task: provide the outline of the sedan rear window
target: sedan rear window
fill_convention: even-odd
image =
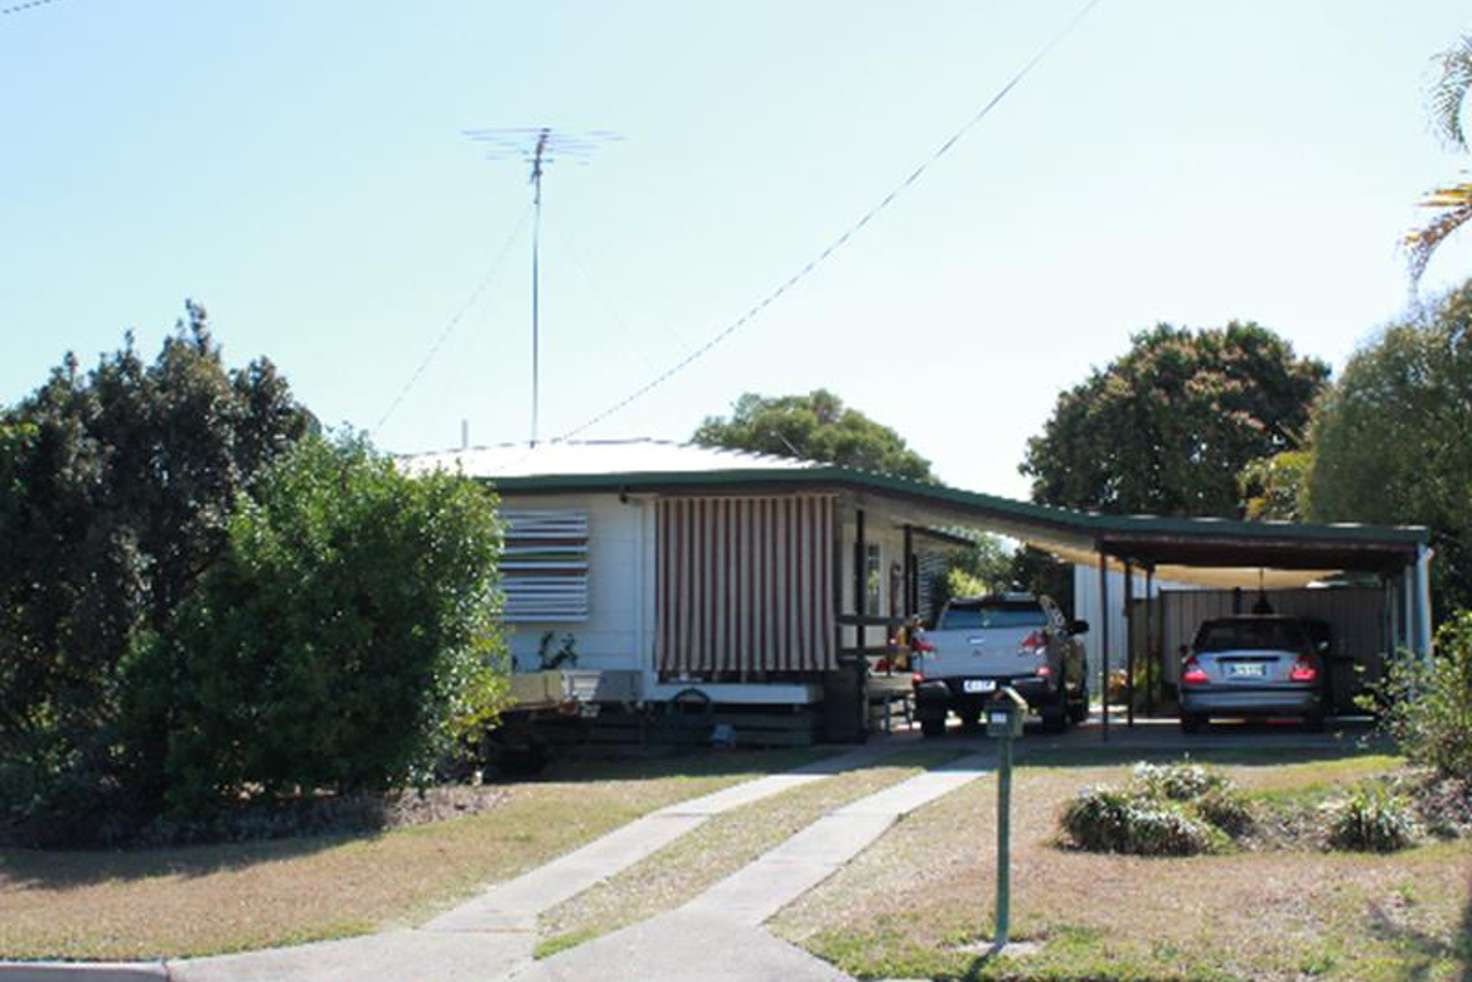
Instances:
[[[1300,651],[1306,647],[1307,639],[1300,624],[1292,621],[1259,621],[1244,620],[1209,622],[1201,625],[1194,648],[1198,652],[1223,652],[1239,650],[1263,650]]]
[[[999,603],[974,603],[949,606],[943,614],[939,628],[945,630],[968,630],[992,628],[1048,627],[1048,618],[1041,606],[1035,603]]]

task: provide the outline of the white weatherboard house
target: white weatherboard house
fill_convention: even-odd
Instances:
[[[541,637],[572,635],[580,668],[633,674],[639,702],[661,702],[694,687],[719,704],[807,705],[862,691],[865,657],[884,653],[889,634],[902,619],[926,613],[922,569],[960,541],[939,529],[974,528],[1011,536],[1079,564],[1097,564],[1107,609],[1108,572],[1151,570],[1169,581],[1215,585],[1299,586],[1334,571],[1376,575],[1392,605],[1385,629],[1421,652],[1430,648],[1426,530],[1100,515],[1055,508],[819,463],[650,440],[626,440],[469,448],[400,458],[409,473],[441,468],[487,482],[498,492],[507,536],[503,565],[507,621],[516,627],[511,644],[520,669],[535,670]],[[1105,617],[1089,637],[1093,668],[1119,664],[1126,639]]]

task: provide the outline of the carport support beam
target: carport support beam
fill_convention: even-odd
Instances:
[[[1414,628],[1415,624],[1413,590],[1413,575],[1414,565],[1407,567],[1402,576],[1402,593],[1401,644],[1406,650],[1414,651]]]
[[[904,603],[903,617],[908,618],[918,614],[918,585],[916,577],[916,562],[913,539],[913,526],[907,522],[903,527],[903,535]],[[891,617],[896,612],[891,611]]]
[[[1416,640],[1417,652],[1423,660],[1429,659],[1432,652],[1432,634],[1430,588],[1430,551],[1425,544],[1418,546],[1416,566],[1416,590],[1415,594],[1417,635]]]
[[[1126,632],[1126,677],[1127,699],[1127,726],[1133,729],[1134,719],[1135,684],[1134,679],[1135,655],[1135,629],[1133,605],[1133,563],[1127,560],[1124,566],[1124,612]]]
[[[1099,553],[1100,638],[1101,666],[1102,741],[1107,742],[1109,737],[1109,634],[1107,563],[1105,554],[1101,546]]]
[[[1145,593],[1145,657],[1147,672],[1147,713],[1153,718],[1156,708],[1155,680],[1162,674],[1164,670],[1151,674],[1149,668],[1153,660],[1153,643],[1154,635],[1153,612],[1153,580],[1154,566],[1146,566]]]

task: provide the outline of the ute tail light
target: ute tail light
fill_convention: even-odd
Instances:
[[[1316,680],[1318,673],[1317,668],[1310,662],[1300,659],[1292,666],[1289,675],[1290,682],[1312,682]]]
[[[1021,654],[1034,654],[1041,650],[1046,648],[1047,642],[1047,638],[1045,633],[1041,631],[1034,631],[1021,641]]]
[[[1205,684],[1209,681],[1209,677],[1205,669],[1201,667],[1195,658],[1191,657],[1184,662],[1181,678],[1182,683],[1189,685]]]
[[[910,641],[911,649],[918,653],[932,653],[936,650],[934,644],[924,639],[923,636],[917,636]]]

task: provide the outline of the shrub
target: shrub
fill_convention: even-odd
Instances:
[[[1419,833],[1407,800],[1401,796],[1392,794],[1384,785],[1374,784],[1358,787],[1345,799],[1328,804],[1324,810],[1328,817],[1328,841],[1334,848],[1357,851],[1390,852],[1410,846]]]
[[[1434,656],[1425,661],[1406,653],[1389,666],[1386,675],[1360,702],[1368,708],[1381,707],[1380,725],[1410,761],[1433,768],[1441,777],[1472,779],[1472,611],[1461,611],[1438,630]]]
[[[1179,803],[1154,798],[1132,791],[1106,787],[1092,787],[1080,792],[1065,809],[1062,818],[1063,828],[1076,845],[1089,851],[1123,853],[1148,856],[1184,856],[1219,850],[1225,843],[1221,833],[1193,816]]]
[[[1253,828],[1255,820],[1247,801],[1237,792],[1225,784],[1211,789],[1192,802],[1196,813],[1205,821],[1229,836],[1235,838],[1242,836]]]
[[[1124,787],[1087,787],[1066,807],[1060,820],[1065,832],[1075,845],[1086,850],[1158,856],[1178,856],[1220,851],[1254,824],[1250,809],[1225,776],[1204,766],[1189,763],[1159,764],[1140,762],[1132,769],[1130,782]]]
[[[1132,769],[1132,785],[1146,795],[1176,801],[1192,801],[1212,791],[1228,788],[1229,782],[1224,776],[1201,765],[1188,763],[1156,764],[1141,761]]]
[[[134,695],[126,721],[127,737],[162,729],[167,734],[167,798],[172,816],[198,815],[257,788],[269,795],[319,789],[353,791],[427,782],[434,764],[462,735],[491,721],[506,697],[504,650],[497,628],[496,563],[501,542],[491,494],[466,479],[441,473],[418,478],[405,477],[361,440],[310,438],[265,476],[258,491],[231,516],[225,552],[163,635],[126,666]]]

